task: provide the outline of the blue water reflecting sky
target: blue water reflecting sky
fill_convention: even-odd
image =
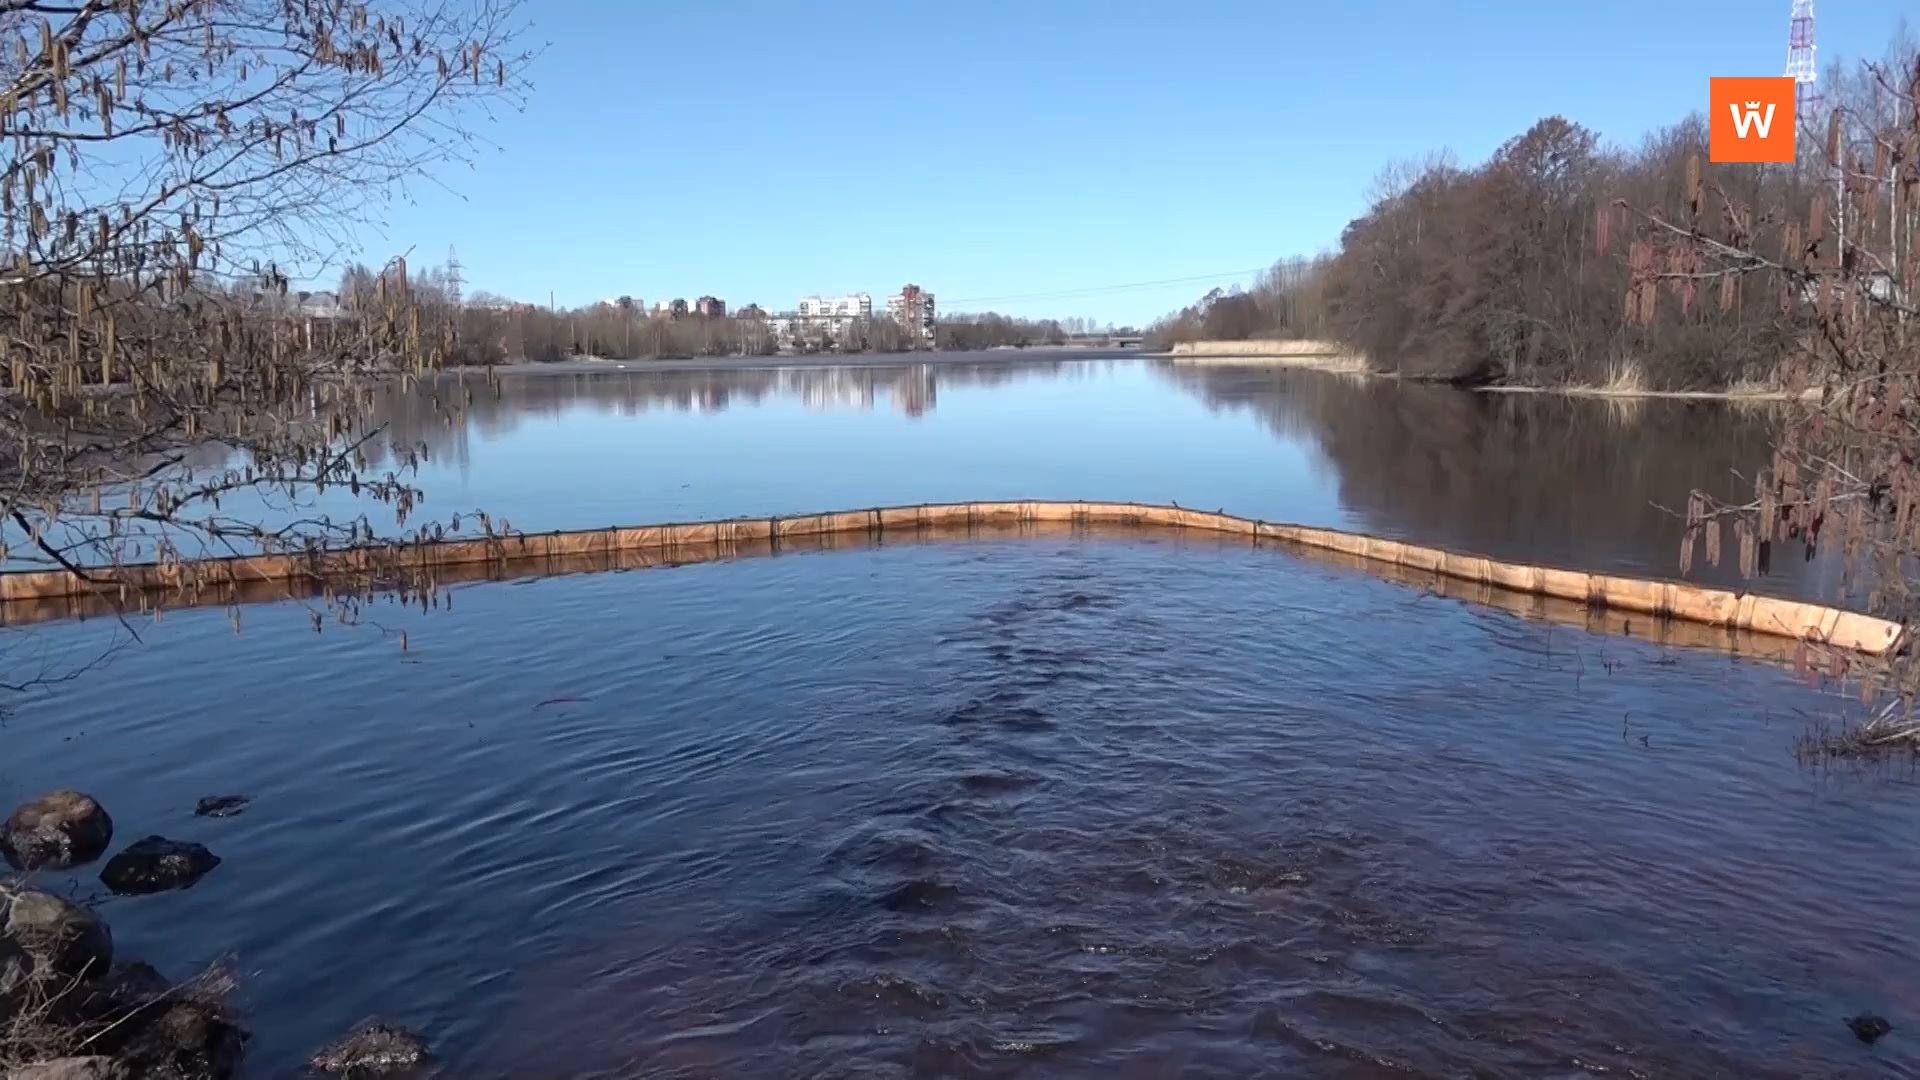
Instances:
[[[620,375],[566,378],[579,395],[560,405],[519,409],[532,386],[510,379],[502,390],[509,423],[478,406],[464,446],[422,468],[418,479],[436,515],[456,507],[483,507],[525,530],[631,524],[657,520],[804,513],[837,508],[936,501],[1033,498],[1177,502],[1269,517],[1331,522],[1341,520],[1336,487],[1310,438],[1279,436],[1247,410],[1215,410],[1146,363],[1097,362],[1004,373],[1012,382],[984,384],[937,369],[880,372],[881,386],[869,386],[873,372],[804,370],[779,373],[773,390],[755,400],[736,392],[718,409],[689,376]],[[937,387],[934,401],[916,416],[905,408],[912,381],[930,377]],[[632,395],[656,395],[636,416]]]
[[[1585,401],[1541,395],[1494,395],[1301,371],[1177,367],[1146,359],[1071,359],[1044,353],[834,366],[705,369],[670,363],[578,370],[562,367],[420,389],[387,388],[375,410],[394,444],[428,449],[414,482],[427,496],[403,528],[453,521],[472,531],[478,510],[523,532],[746,516],[788,515],[896,504],[1033,498],[1172,503],[1274,520],[1340,527],[1492,556],[1654,576],[1678,575],[1681,522],[1670,512],[1698,488],[1727,499],[1751,496],[1740,478],[1768,457],[1767,416],[1706,403]],[[379,536],[402,533],[393,510],[335,489],[303,507],[229,496],[221,510],[233,519],[284,522],[296,514],[348,521],[364,513]],[[1784,551],[1767,577],[1749,583],[1731,567],[1695,566],[1695,580],[1831,598],[1839,587],[1840,560],[1801,561]],[[474,398],[452,423],[431,401],[441,399]],[[232,549],[183,543],[188,554],[227,554]]]

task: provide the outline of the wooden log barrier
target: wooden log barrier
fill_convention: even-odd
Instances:
[[[63,569],[0,572],[0,621],[31,621],[21,612],[76,608],[78,604],[48,605],[48,601],[89,601],[138,607],[230,602],[239,597],[261,598],[261,585],[289,585],[282,595],[308,594],[324,580],[407,568],[450,580],[481,575],[458,572],[459,568],[586,564],[611,568],[702,561],[820,545],[826,540],[1009,532],[1176,530],[1312,551],[1513,594],[1781,639],[1800,639],[1869,655],[1889,654],[1902,641],[1902,624],[1839,608],[1665,580],[1633,578],[1509,562],[1331,529],[1267,522],[1223,513],[1137,503],[1019,501],[911,505],[783,517],[749,518],[456,539],[341,549],[319,553],[239,556],[89,570],[85,577]]]

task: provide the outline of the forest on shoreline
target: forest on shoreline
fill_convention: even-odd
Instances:
[[[942,314],[935,324],[932,342],[917,341],[889,314],[844,322],[836,332],[824,319],[783,338],[774,329],[774,318],[754,305],[726,314],[708,315],[693,311],[669,313],[649,312],[628,297],[570,309],[509,301],[483,293],[463,297],[456,268],[444,265],[412,269],[399,263],[378,272],[361,264],[347,267],[334,294],[297,293],[292,300],[305,305],[318,296],[329,297],[347,310],[376,309],[405,274],[405,294],[430,324],[445,327],[450,337],[443,351],[442,366],[483,366],[526,362],[547,363],[587,357],[617,360],[675,359],[700,357],[890,353],[930,348],[947,353],[1003,347],[1058,346],[1070,340],[1067,325],[1056,319],[1024,319],[992,312]]]
[[[1822,163],[1829,131],[1799,132],[1803,150],[1791,166],[1709,163],[1707,119],[1697,113],[1624,149],[1605,147],[1596,133],[1559,115],[1542,119],[1477,165],[1463,166],[1444,151],[1388,166],[1375,180],[1366,213],[1345,226],[1336,251],[1280,261],[1245,290],[1217,290],[1153,324],[1147,344],[1162,349],[1179,342],[1296,339],[1338,342],[1382,372],[1475,386],[1592,387],[1669,391],[1779,388],[1782,366],[1807,325],[1792,297],[1753,281],[1726,280],[1658,302],[1650,318],[1637,317],[1629,297],[1633,272],[1626,244],[1607,245],[1608,222],[1617,206],[1684,209],[1702,191],[1712,193],[1703,212],[1721,217],[1722,206],[1751,208],[1742,228],[1754,230],[1801,212],[1819,196],[1839,211],[1841,232],[1860,228],[1870,256],[1894,266],[1907,254],[1891,247],[1911,231],[1916,207],[1896,200],[1871,206],[1863,185],[1841,185]],[[1903,27],[1880,63],[1829,67],[1820,86],[1842,118],[1838,143],[1861,174],[1912,183],[1915,166],[1876,152],[1902,123],[1900,95],[1886,92],[1884,72],[1913,72],[1917,52]]]

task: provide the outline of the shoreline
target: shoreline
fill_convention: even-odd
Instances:
[[[1399,373],[1372,369],[1365,358],[1330,343],[1307,341],[1262,341],[1240,342],[1205,341],[1176,344],[1171,352],[1152,354],[1179,366],[1261,368],[1314,371],[1352,377],[1443,383],[1438,380],[1412,379]],[[1796,395],[1780,389],[1665,390],[1615,388],[1606,386],[1574,385],[1545,386],[1508,384],[1488,384],[1457,387],[1465,391],[1492,394],[1530,394],[1623,401],[1660,400],[1749,404],[1775,404],[1818,400],[1819,390],[1808,390]]]
[[[1201,355],[1164,353],[1155,355],[1181,367],[1221,367],[1276,368],[1315,371],[1328,374],[1368,378],[1398,378],[1395,374],[1376,371],[1368,367],[1363,359],[1349,355]]]
[[[1507,394],[1550,394],[1559,396],[1616,400],[1649,400],[1709,401],[1739,404],[1750,403],[1780,404],[1818,399],[1818,390],[1806,391],[1797,396],[1782,390],[1685,390],[1673,391],[1651,390],[1620,390],[1603,387],[1581,386],[1544,387],[1517,385],[1489,385],[1474,388],[1477,392]]]
[[[1024,362],[1084,362],[1136,358],[1154,355],[1137,349],[1111,349],[1065,346],[1043,346],[954,352],[923,352],[695,357],[622,360],[595,358],[577,358],[552,362],[520,361],[492,366],[493,373],[505,377],[531,377],[586,374],[639,374],[654,372],[752,371],[791,369],[848,368],[892,368],[927,365],[993,364],[1011,366]],[[488,368],[480,366],[461,366],[440,369],[443,374],[484,375]]]
[[[1371,369],[1365,357],[1335,343],[1305,340],[1260,340],[1243,342],[1221,341],[1176,342],[1169,351],[1160,355],[1180,366],[1276,367],[1364,377],[1384,375]]]
[[[1370,368],[1364,358],[1349,352],[1334,352],[1319,343],[1254,342],[1251,348],[1236,348],[1237,342],[1206,342],[1177,345],[1173,351],[1063,346],[988,349],[975,351],[694,357],[628,360],[580,358],[551,362],[521,361],[493,366],[492,371],[503,378],[534,378],[562,376],[840,369],[891,369],[915,366],[985,365],[1016,366],[1025,363],[1056,363],[1137,360],[1157,361],[1184,368],[1224,368],[1308,371],[1351,378],[1448,384]],[[1574,385],[1550,386],[1491,384],[1455,387],[1467,393],[1545,395],[1618,401],[1656,400],[1742,404],[1786,404],[1797,398],[1783,390],[1656,390]],[[486,367],[466,366],[441,369],[441,375],[485,375]],[[1806,391],[1797,400],[1817,400],[1817,391]]]

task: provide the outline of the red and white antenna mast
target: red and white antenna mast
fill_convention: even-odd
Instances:
[[[1793,0],[1788,58],[1785,75],[1796,80],[1796,124],[1803,133],[1812,134],[1821,100],[1816,83],[1817,77],[1814,0]]]

